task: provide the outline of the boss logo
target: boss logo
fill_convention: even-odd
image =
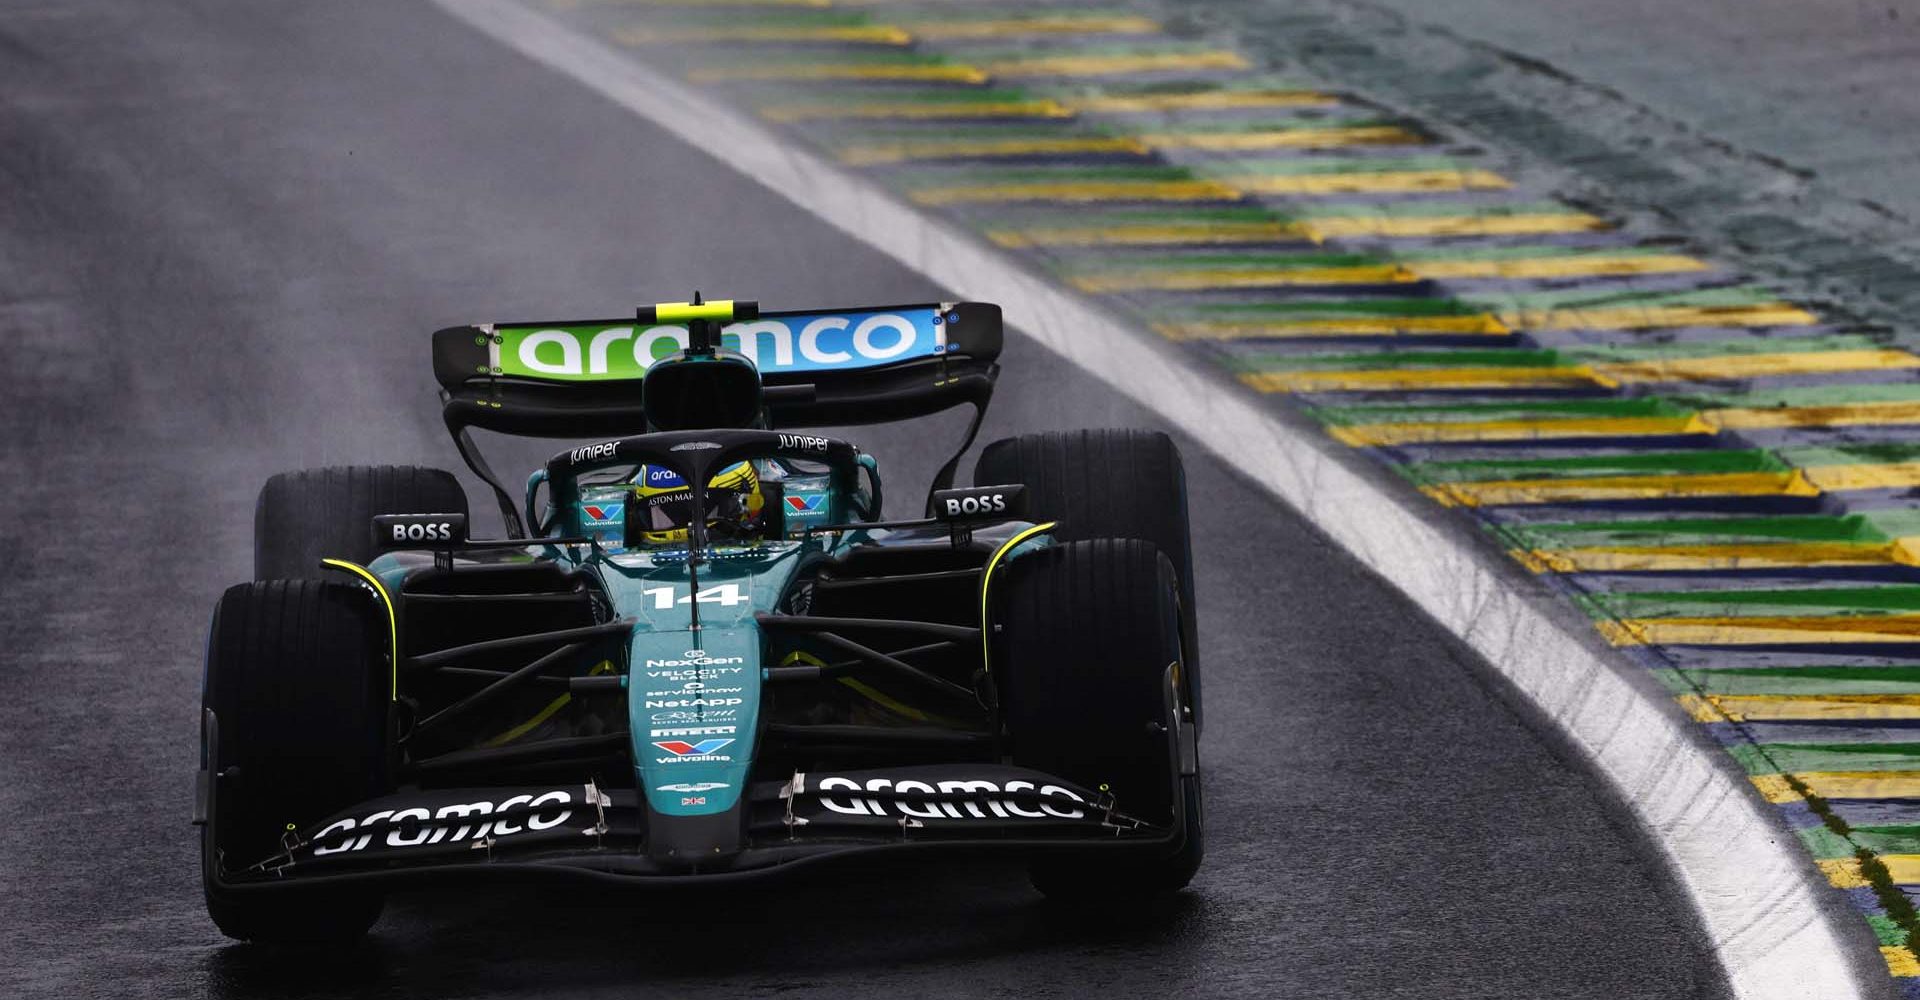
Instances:
[[[454,513],[440,514],[381,515],[373,518],[373,532],[376,549],[398,549],[432,547],[449,547],[466,541],[466,515]]]
[[[936,491],[934,495],[934,512],[937,519],[944,521],[983,520],[1001,520],[1023,516],[1025,512],[1025,485],[1010,484]]]

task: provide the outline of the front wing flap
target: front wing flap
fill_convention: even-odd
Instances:
[[[1017,846],[1060,849],[1095,843],[1177,844],[1177,834],[1116,812],[1111,797],[1037,771],[1008,766],[958,764],[843,772],[795,773],[785,781],[756,781],[745,798],[750,846],[730,856],[695,865],[666,863],[646,856],[645,810],[635,791],[584,784],[405,791],[363,803],[285,837],[280,854],[244,866],[222,865],[220,879],[224,887],[289,885],[347,877],[357,881],[425,872],[455,873],[532,867],[626,876],[691,877],[756,872],[826,855],[913,845]],[[683,793],[693,798],[702,791],[691,785]]]

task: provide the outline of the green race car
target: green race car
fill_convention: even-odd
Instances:
[[[455,447],[500,506],[505,538],[470,538],[467,495],[448,471],[390,466],[307,469],[270,478],[256,507],[255,581],[228,589],[213,615],[206,664],[197,809],[208,911],[232,938],[280,942],[345,941],[368,930],[389,887],[500,876],[570,878],[634,884],[753,878],[874,852],[988,852],[1027,865],[1040,891],[1072,900],[1138,896],[1185,887],[1201,861],[1200,704],[1185,488],[1180,456],[1165,434],[1125,430],[1026,435],[987,445],[966,488],[951,483],[991,398],[1003,334],[998,306],[964,302],[762,314],[752,302],[694,302],[643,307],[632,320],[454,326],[433,335],[433,361]],[[957,406],[974,407],[970,430],[912,518],[885,519],[877,461],[844,440],[793,429],[914,419]],[[469,429],[591,441],[555,454],[515,499],[474,445]]]

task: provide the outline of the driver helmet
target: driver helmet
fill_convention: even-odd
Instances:
[[[649,544],[686,543],[693,502],[691,489],[680,474],[660,465],[641,465],[632,482],[640,537]],[[716,473],[709,481],[707,492],[707,529],[711,538],[744,538],[755,534],[763,522],[765,504],[759,477],[750,461],[742,461]]]

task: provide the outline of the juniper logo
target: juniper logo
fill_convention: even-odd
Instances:
[[[938,354],[944,347],[944,327],[936,322],[934,308],[881,312],[856,312],[769,318],[728,325],[722,329],[722,346],[743,354],[764,372],[807,371],[855,368]],[[577,380],[631,379],[641,377],[653,362],[687,347],[688,335],[684,326],[628,326],[572,325],[540,326],[496,327],[501,342],[493,347],[493,365],[506,375]]]

